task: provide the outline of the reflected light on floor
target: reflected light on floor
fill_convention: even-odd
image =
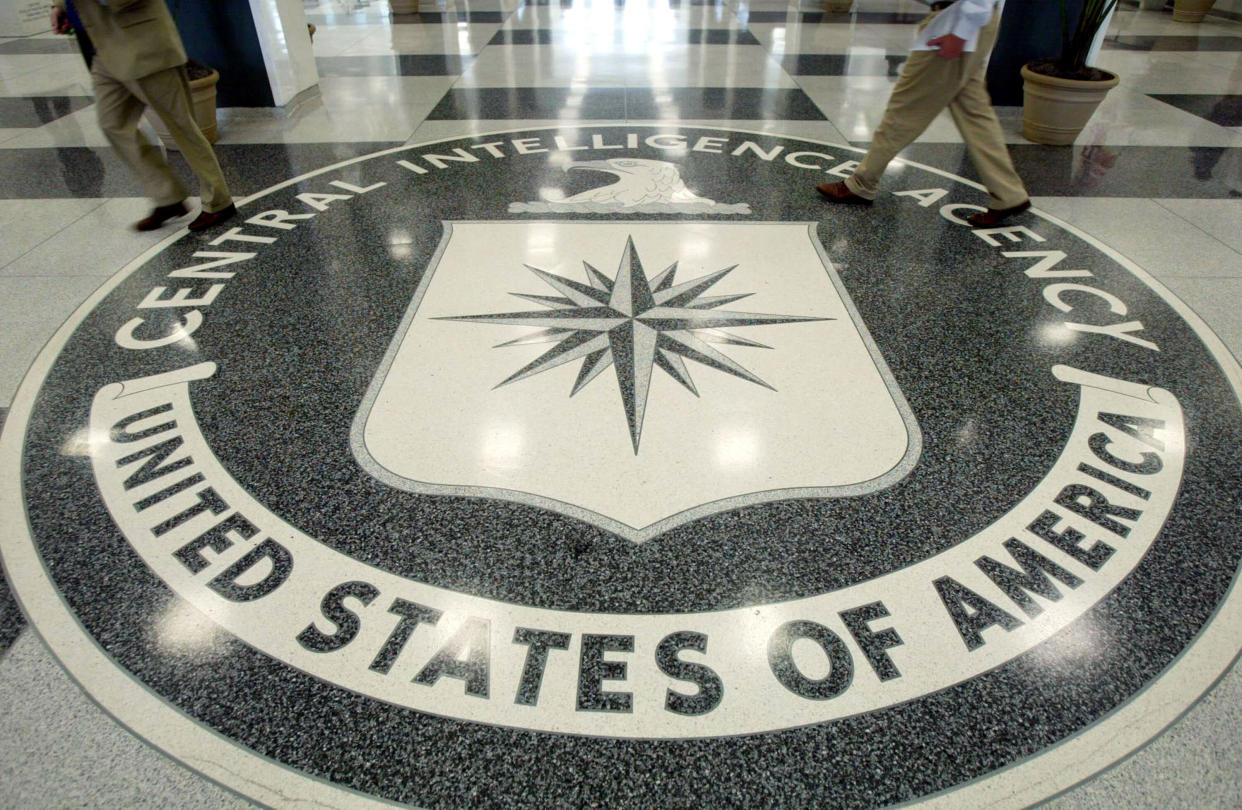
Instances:
[[[554,223],[532,223],[527,232],[526,247],[529,254],[536,254],[542,252],[555,252],[557,242],[558,228]],[[553,189],[558,194],[564,194],[561,189]]]
[[[957,441],[960,447],[968,447],[974,444],[978,438],[978,430],[974,420],[967,420],[958,431],[957,436]]]
[[[771,49],[774,56],[786,53],[786,30],[783,28],[777,28],[772,31],[771,40]]]
[[[758,462],[761,452],[761,443],[758,435],[752,432],[738,431],[729,433],[722,437],[717,446],[716,459],[718,466],[724,468],[750,467]]]
[[[480,449],[480,460],[485,468],[516,469],[522,465],[525,444],[523,431],[520,426],[509,424],[488,426],[484,431],[482,445]]]
[[[701,263],[710,252],[712,245],[710,231],[700,226],[692,225],[687,225],[679,236],[677,246],[677,254],[675,258],[679,261],[679,265],[689,265],[696,262]],[[722,268],[712,268],[713,271]]]
[[[548,156],[547,162],[549,166],[565,170],[579,159],[581,159],[569,153],[561,152],[556,152]]]
[[[413,236],[407,229],[399,228],[395,228],[389,232],[388,239],[388,250],[392,258],[397,259],[404,259],[409,258],[412,254]]]
[[[1153,431],[1156,438],[1164,443],[1164,453],[1167,462],[1177,458],[1183,464],[1186,457],[1186,434],[1180,427],[1176,430],[1164,429],[1158,429]]]
[[[746,639],[748,649],[765,650],[775,630],[785,621],[792,617],[778,608],[765,606],[755,608],[739,615],[738,620],[742,626],[739,638]],[[739,595],[739,602],[753,604],[771,601],[771,595],[759,588],[747,587]]]
[[[93,431],[89,428],[82,428],[69,436],[62,444],[59,451],[62,456],[76,456],[89,457],[93,455],[97,449],[108,444],[109,440],[108,433],[101,431]]]
[[[222,643],[228,635],[206,615],[188,603],[178,599],[170,601],[154,629],[157,641],[162,649],[171,654],[199,658],[225,654],[226,650]]]
[[[1089,614],[1077,621],[1073,632],[1062,633],[1045,643],[1036,646],[1029,654],[1038,664],[1062,670],[1080,668],[1089,664],[1091,660],[1105,657],[1108,653],[1110,634],[1096,625]],[[1073,598],[1067,594],[1066,599]]]
[[[864,46],[850,46],[847,50],[845,71],[847,75],[868,75],[868,65],[877,61],[884,62],[887,51],[883,48]]]
[[[1035,342],[1039,345],[1045,347],[1056,347],[1069,345],[1077,341],[1080,334],[1068,328],[1061,322],[1049,323],[1039,327],[1037,333]]]
[[[875,127],[871,124],[863,114],[860,113],[855,116],[852,124],[848,127],[849,133],[849,139],[855,141],[862,141],[869,140],[874,131]],[[895,168],[895,164],[891,164],[890,169]]]

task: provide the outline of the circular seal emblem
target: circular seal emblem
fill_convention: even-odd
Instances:
[[[1065,224],[1035,211],[996,229],[971,229],[963,218],[981,207],[977,186],[933,168],[905,163],[878,206],[827,210],[809,188],[855,168],[858,149],[733,130],[623,126],[512,132],[395,149],[324,168],[245,200],[242,225],[169,240],[100,289],[48,346],[15,401],[4,438],[4,557],[19,597],[49,646],[88,691],[124,723],[186,764],[264,803],[580,806],[598,804],[877,806],[913,800],[1018,806],[1045,798],[1110,765],[1164,727],[1209,686],[1237,653],[1242,421],[1239,366],[1198,318],[1138,268]]]

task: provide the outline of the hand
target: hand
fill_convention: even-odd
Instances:
[[[51,12],[51,20],[52,32],[59,34],[68,34],[72,32],[72,27],[68,15],[64,9],[57,7],[52,7]]]
[[[951,61],[957,59],[962,56],[965,40],[952,34],[947,34],[928,41],[928,45],[935,47],[939,56],[943,59]]]

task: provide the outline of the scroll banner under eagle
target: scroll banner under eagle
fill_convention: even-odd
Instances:
[[[154,573],[191,607],[205,633],[228,632],[267,655],[340,687],[419,711],[471,721],[551,731],[619,737],[695,737],[758,732],[820,722],[888,707],[969,679],[1034,649],[1080,617],[1131,573],[1157,538],[1180,485],[1186,443],[1181,407],[1168,391],[1056,365],[1051,372],[1059,382],[1080,388],[1077,418],[1059,459],[1032,492],[983,530],[916,564],[840,590],[794,601],[694,614],[612,615],[550,610],[503,603],[414,582],[352,559],[290,525],[253,498],[219,463],[195,421],[190,387],[211,385],[216,365],[204,363],[173,372],[105,386],[95,396],[86,444],[99,488],[117,526]]]

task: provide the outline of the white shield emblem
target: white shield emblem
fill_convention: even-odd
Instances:
[[[352,439],[355,455],[372,474],[391,485],[417,492],[507,499],[574,515],[639,543],[690,519],[741,506],[779,499],[855,495],[889,486],[913,468],[921,445],[918,426],[815,235],[815,223],[503,221],[445,223],[444,236],[355,420]]]

